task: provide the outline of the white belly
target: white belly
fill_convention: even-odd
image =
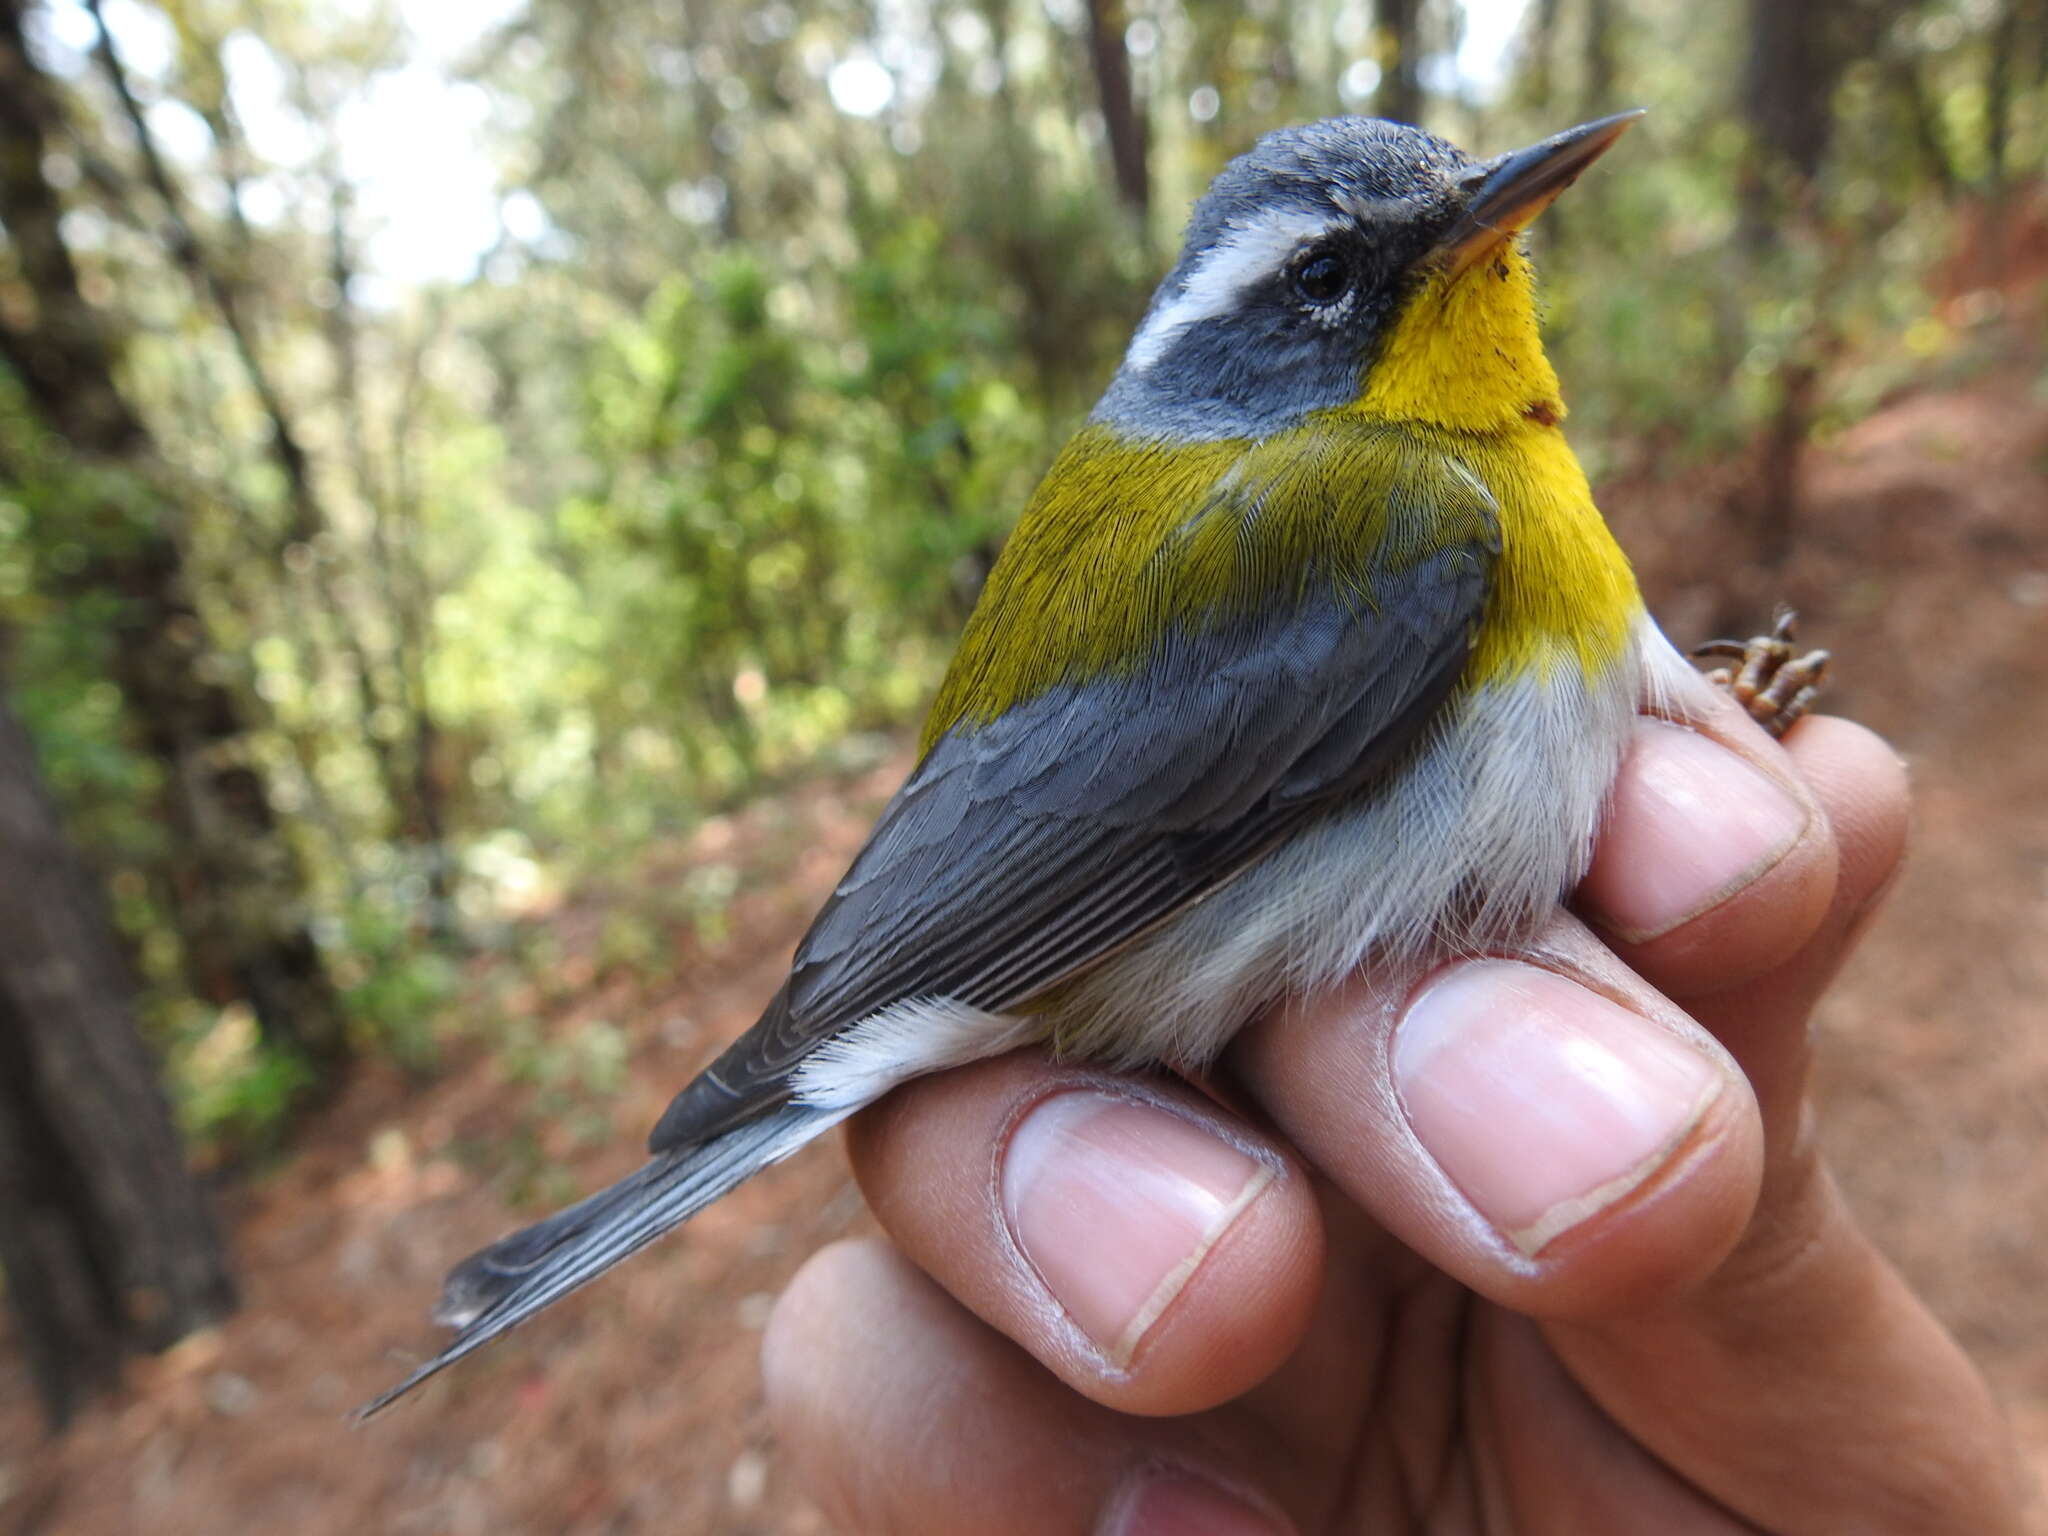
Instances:
[[[1372,956],[1479,952],[1509,946],[1542,923],[1584,872],[1607,795],[1639,708],[1682,713],[1685,693],[1701,681],[1645,614],[1636,647],[1596,680],[1587,680],[1574,660],[1523,672],[1457,699],[1379,793],[1314,822],[1224,886],[1060,990],[1058,1006],[1021,1019],[988,1015],[943,999],[911,1001],[885,1010],[819,1050],[796,1074],[801,1097],[824,1107],[866,1102],[903,1079],[1053,1035],[1063,1051],[1126,1067],[1164,1061],[1191,1068],[1208,1062],[1248,1018],[1278,997],[1328,986]]]

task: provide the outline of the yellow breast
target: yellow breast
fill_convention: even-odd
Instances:
[[[1493,492],[1500,511],[1502,546],[1487,615],[1468,675],[1474,684],[1530,667],[1542,671],[1570,657],[1591,675],[1603,672],[1628,651],[1642,602],[1629,564],[1596,508],[1582,470],[1557,426],[1531,424],[1450,446]]]
[[[1527,667],[1547,668],[1568,655],[1591,672],[1604,669],[1627,650],[1641,602],[1631,570],[1595,505],[1584,473],[1558,427],[1565,414],[1557,378],[1541,346],[1531,264],[1513,242],[1458,277],[1433,273],[1406,301],[1351,411],[1423,434],[1478,475],[1499,504],[1503,547],[1490,609],[1469,678],[1475,683]]]

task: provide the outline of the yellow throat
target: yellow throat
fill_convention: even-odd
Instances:
[[[1540,340],[1533,268],[1512,238],[1460,274],[1438,269],[1407,299],[1350,412],[1421,432],[1472,469],[1494,494],[1500,510],[1503,549],[1494,591],[1468,677],[1475,684],[1529,665],[1545,671],[1569,654],[1588,672],[1602,671],[1624,652],[1642,603],[1630,568],[1594,503],[1586,477],[1559,428],[1565,414],[1558,381]]]

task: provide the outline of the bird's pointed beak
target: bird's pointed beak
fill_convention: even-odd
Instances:
[[[1437,247],[1438,255],[1456,277],[1530,224],[1566,188],[1645,113],[1638,108],[1568,129],[1528,148],[1481,163],[1468,174],[1469,202]]]

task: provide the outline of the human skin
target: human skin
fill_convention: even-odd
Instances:
[[[2004,1532],[2021,1528],[2019,1480],[2004,1424],[1977,1371],[1861,1232],[1818,1155],[1808,1088],[1811,1012],[1891,885],[1906,839],[1904,770],[1876,736],[1841,720],[1809,718],[1775,744],[1726,703],[1695,730],[1642,720],[1588,876],[1572,905],[1527,951],[1405,973],[1370,971],[1254,1023],[1208,1082],[1113,1076],[1025,1052],[907,1085],[852,1126],[855,1173],[890,1239],[838,1244],[813,1257],[778,1303],[763,1348],[768,1401],[787,1455],[840,1532],[1229,1536],[1284,1532]]]

